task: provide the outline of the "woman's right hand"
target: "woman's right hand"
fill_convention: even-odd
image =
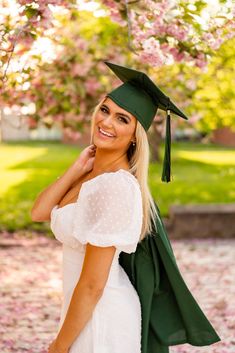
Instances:
[[[80,154],[77,160],[73,164],[75,168],[78,166],[82,169],[82,171],[84,174],[92,170],[93,168],[95,158],[96,146],[93,144],[85,148]]]

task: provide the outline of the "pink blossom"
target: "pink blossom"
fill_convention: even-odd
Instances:
[[[193,113],[195,114],[191,114],[189,121],[189,124],[193,125],[201,119],[202,119],[202,116],[198,113]]]
[[[81,139],[81,135],[82,136],[80,132],[76,131],[74,131],[70,128],[68,127],[63,130],[65,136],[70,140],[75,142],[79,140],[80,137]]]
[[[116,22],[123,27],[127,25],[127,22],[121,18],[120,13],[116,11],[110,11],[110,18],[115,22]]]
[[[84,83],[87,93],[87,94],[92,95],[96,94],[96,91],[100,88],[100,84],[98,80],[95,78],[91,77],[86,80],[85,85]]]
[[[160,50],[160,45],[158,40],[153,37],[151,37],[147,39],[142,43],[142,46],[145,52],[147,53],[151,53],[157,50]]]
[[[180,52],[179,52],[174,56],[175,60],[175,61],[179,62],[183,62],[183,61],[185,57],[185,53],[182,51]]]
[[[64,121],[64,115],[62,114],[57,114],[53,115],[54,122],[55,121],[60,122]]]
[[[32,2],[32,0],[18,0],[18,3],[23,6],[24,5],[31,4]]]
[[[203,53],[199,53],[195,59],[195,63],[197,67],[201,68],[205,68],[205,67],[207,64],[206,58],[204,54]]]
[[[109,15],[112,20],[122,26],[123,26],[127,25],[127,21],[122,18],[119,10],[119,6],[117,2],[112,0],[103,0],[103,2],[107,7],[109,10]]]
[[[29,116],[27,118],[27,125],[28,125],[30,129],[36,128],[38,124],[36,120]]]
[[[144,62],[144,63],[148,62],[151,66],[155,67],[159,67],[162,66],[165,61],[165,58],[159,53],[154,54],[150,53],[141,52],[140,56],[139,57],[140,61]],[[161,55],[158,55],[159,54]]]
[[[71,68],[71,72],[72,76],[85,76],[87,74],[88,70],[83,70],[83,65],[79,64],[80,63],[75,63]]]
[[[85,51],[89,50],[88,49],[88,42],[87,42],[81,38],[77,36],[75,39],[75,43],[78,50]]]
[[[88,73],[92,66],[92,63],[88,62],[84,62],[82,63],[75,63],[71,68],[71,72],[73,76],[76,76],[85,77]]]
[[[186,80],[186,87],[190,89],[191,90],[195,90],[197,86],[196,83],[195,79],[188,79],[190,80]]]

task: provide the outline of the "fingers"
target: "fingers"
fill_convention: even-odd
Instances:
[[[96,146],[94,144],[90,146],[90,150],[92,153],[96,151]]]

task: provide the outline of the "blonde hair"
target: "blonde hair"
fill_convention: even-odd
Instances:
[[[131,144],[127,151],[127,155],[130,167],[130,173],[134,175],[137,179],[139,183],[142,196],[143,218],[142,228],[140,238],[140,240],[144,239],[147,234],[152,232],[153,226],[156,227],[155,221],[157,214],[157,210],[149,188],[148,183],[148,177],[149,159],[150,153],[149,144],[146,132],[140,122],[137,119],[137,123],[135,133],[135,147]],[[104,97],[95,108],[92,114],[91,119],[91,128],[90,143],[93,144],[94,123],[96,114],[107,97]]]

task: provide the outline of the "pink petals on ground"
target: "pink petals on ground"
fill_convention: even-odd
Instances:
[[[176,346],[170,348],[171,353],[235,353],[235,268],[234,264],[235,260],[235,239],[211,239],[172,240],[171,242],[175,253],[178,265],[186,283],[192,292],[195,298],[222,340],[210,346],[196,347],[187,344]]]
[[[0,247],[0,273],[1,287],[0,291],[1,295],[0,306],[0,353],[10,353],[14,352],[21,353],[25,352],[32,353],[45,353],[49,343],[54,337],[59,320],[60,312],[62,287],[60,267],[61,255],[61,247],[57,241],[35,234],[30,238],[18,237],[17,235],[1,234]]]
[[[46,353],[48,345],[55,337],[59,321],[62,301],[62,263],[61,245],[54,239],[50,239],[35,233],[30,233],[30,236],[16,234],[2,233],[0,239],[0,279],[1,283],[0,318],[0,353]],[[222,341],[210,346],[196,347],[187,344],[170,347],[170,353],[235,353],[235,280],[235,268],[234,264],[235,254],[235,239],[211,239],[202,240],[194,239],[170,240],[183,278],[204,312],[220,336]]]

